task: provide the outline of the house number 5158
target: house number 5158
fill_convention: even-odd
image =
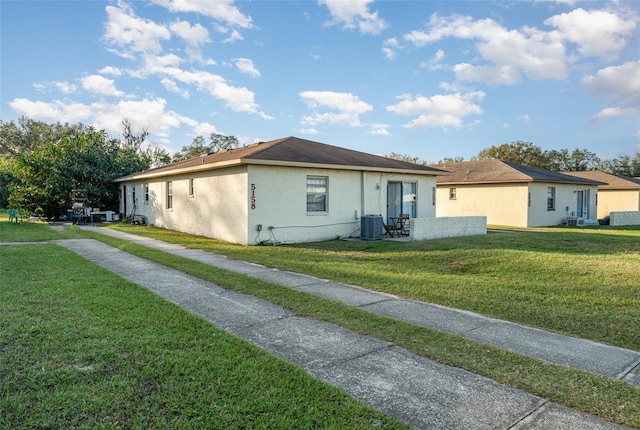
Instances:
[[[255,209],[256,208],[256,204],[255,191],[256,187],[255,184],[251,184],[251,192],[250,205],[251,209]]]

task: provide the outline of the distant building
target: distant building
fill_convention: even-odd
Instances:
[[[565,174],[581,178],[595,180],[603,183],[598,186],[598,218],[602,219],[610,215],[611,212],[635,211],[640,211],[640,178],[634,178],[615,175],[599,171],[582,171],[580,172],[565,172]]]
[[[588,219],[595,220],[597,215],[598,187],[602,182],[495,160],[458,162],[430,166],[449,171],[451,176],[437,176],[437,217],[448,217],[478,215],[487,216],[487,224],[520,227],[531,227],[561,225],[569,217],[581,220]]]

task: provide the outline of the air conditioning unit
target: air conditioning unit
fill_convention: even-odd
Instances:
[[[360,237],[364,240],[377,240],[382,239],[383,231],[383,221],[381,215],[366,214],[361,217],[361,233]]]

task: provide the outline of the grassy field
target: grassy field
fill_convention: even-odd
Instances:
[[[487,235],[416,242],[368,241],[334,241],[273,247],[244,247],[161,229],[117,224],[114,228],[266,265],[360,286],[422,301],[436,303],[631,349],[640,351],[640,228],[618,229],[565,228],[492,232]]]
[[[298,315],[322,319],[392,342],[425,356],[490,377],[504,384],[519,388],[553,401],[588,412],[627,426],[640,428],[640,389],[623,382],[553,365],[467,340],[460,337],[418,327],[262,281],[222,270],[108,237],[80,232],[76,228],[54,234],[93,237],[127,251],[215,282],[222,286],[268,299],[290,309]],[[281,247],[240,247],[163,230],[119,225],[117,228],[152,236],[273,266],[320,274],[325,277],[371,287],[363,282],[369,279],[387,279],[387,272],[397,273],[396,264],[405,264],[405,270],[432,271],[442,283],[459,276],[474,280],[470,273],[451,275],[449,266],[466,265],[468,269],[476,258],[489,258],[498,251],[542,255],[552,260],[554,255],[578,255],[607,256],[615,253],[627,259],[638,270],[638,230],[616,231],[558,230],[551,233],[496,233],[485,237],[415,243],[369,242],[332,242]],[[630,301],[637,309],[637,287],[624,270],[620,279],[626,279],[630,289],[636,291],[635,299]],[[565,299],[565,306],[577,314],[583,303],[574,308],[574,300]],[[401,288],[404,281],[389,284],[395,288]],[[550,290],[549,295],[560,296],[564,292]],[[493,264],[500,264],[499,258],[493,256]],[[417,279],[422,279],[426,273],[417,273]],[[598,241],[603,242],[599,251],[596,245]],[[456,288],[465,288],[461,281]],[[482,273],[477,267],[470,271]],[[545,272],[543,266],[536,271]],[[501,300],[495,297],[488,302]]]
[[[55,244],[0,246],[0,428],[12,429],[177,428],[225,429],[328,428],[338,429],[405,428],[401,423],[367,407],[338,390],[313,378],[293,365],[288,364],[186,312],[144,289],[96,266],[87,260]]]

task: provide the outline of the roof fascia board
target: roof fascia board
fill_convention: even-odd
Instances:
[[[376,167],[353,165],[341,165],[314,163],[297,162],[253,159],[242,159],[243,164],[265,165],[269,166],[290,167],[325,169],[341,170],[364,171],[368,171],[405,174],[412,174],[432,176],[439,176],[437,175],[447,176],[451,174],[450,172],[431,171],[408,169],[392,168]]]
[[[235,167],[244,164],[238,159],[215,163],[206,163],[199,165],[193,166],[172,170],[153,171],[137,173],[114,180],[114,182],[125,182],[134,180],[158,178],[159,177],[175,176],[188,173],[219,169],[227,167]]]

